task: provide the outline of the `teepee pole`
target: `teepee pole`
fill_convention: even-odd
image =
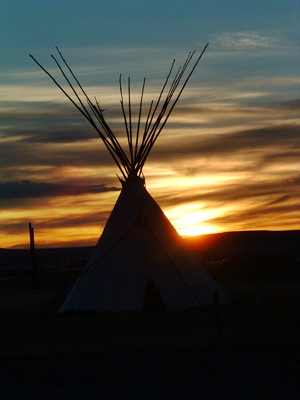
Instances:
[[[129,148],[131,160],[131,166],[133,163],[133,157],[132,138],[132,122],[131,103],[131,94],[130,81],[130,77],[128,77],[128,108],[129,126],[129,138],[128,142],[129,144]]]
[[[71,88],[76,97],[79,102],[80,106],[76,103],[73,99],[66,91],[48,71],[31,55],[30,56],[33,60],[50,78],[55,84],[64,94],[70,101],[88,121],[93,127],[97,132],[111,155],[116,163],[125,180],[128,175],[127,174],[130,169],[130,163],[126,155],[123,151],[120,145],[115,137],[112,133],[109,128],[107,129],[111,132],[108,136],[112,142],[112,145],[107,138],[95,123],[89,112],[83,104],[81,99],[59,64],[56,59],[52,56],[62,74]],[[97,118],[97,114],[95,111],[95,107],[85,92],[76,77],[75,79],[82,91],[86,98],[88,104],[90,108],[102,127],[108,127],[105,121],[103,116],[102,118],[104,121],[100,122],[99,118]],[[75,76],[72,71],[72,75]],[[118,157],[120,161],[117,160]]]
[[[172,63],[169,71],[159,95],[154,107],[152,111],[152,108],[154,103],[152,99],[146,120],[144,130],[144,132],[141,145],[138,152],[137,159],[138,164],[140,164],[140,160],[142,159],[143,153],[145,153],[148,146],[149,139],[150,141],[151,139],[151,133],[154,128],[153,129],[153,125],[151,129],[151,125],[154,118],[163,94],[166,87],[174,66],[175,60],[175,58]],[[154,126],[155,128],[155,124],[154,122]],[[149,131],[150,129],[150,133],[149,135]]]
[[[129,127],[127,119],[126,111],[125,111],[123,94],[122,81],[122,76],[120,73],[119,80],[120,100],[121,107],[124,121],[126,132],[127,140],[129,144],[130,142],[130,138]]]
[[[136,161],[137,157],[138,147],[139,139],[139,135],[141,119],[143,102],[144,90],[145,88],[146,78],[144,78],[142,88],[140,102],[138,119],[137,126],[136,138],[135,149],[134,158]]]
[[[149,143],[143,156],[143,160],[141,163],[141,168],[142,168],[150,152],[158,137],[165,125],[172,112],[180,97],[190,78],[203,55],[208,46],[208,42],[202,51],[196,61],[189,74],[185,80],[183,84],[171,106],[164,120],[161,125],[157,131],[153,130],[153,132],[149,139]],[[190,53],[180,73],[176,75],[176,76],[172,84],[165,102],[163,106],[162,111],[157,120],[157,127],[160,122],[175,91],[179,84],[181,79],[193,56],[195,52]]]
[[[189,53],[182,67],[178,69],[167,90],[168,83],[173,71],[175,60],[172,63],[166,78],[156,101],[152,100],[146,117],[142,135],[141,132],[141,126],[143,106],[143,101],[146,79],[144,78],[142,87],[135,136],[133,132],[130,76],[128,79],[128,97],[127,112],[125,109],[122,84],[122,74],[119,78],[120,102],[126,131],[129,153],[123,149],[119,141],[106,122],[101,107],[95,97],[95,105],[90,99],[73,72],[58,48],[56,47],[58,53],[65,67],[78,86],[80,90],[76,90],[65,70],[54,56],[51,55],[62,75],[73,93],[70,95],[44,67],[31,55],[30,56],[35,62],[51,79],[56,85],[87,120],[97,132],[120,170],[125,180],[132,176],[140,176],[142,173],[142,169],[150,152],[171,114],[190,78],[208,46],[208,43],[202,51],[196,60],[189,73],[182,84],[180,84],[196,51]],[[85,98],[87,105],[83,102],[82,98]]]

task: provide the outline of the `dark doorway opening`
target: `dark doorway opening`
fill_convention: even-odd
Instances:
[[[143,311],[149,312],[153,312],[166,311],[166,307],[162,298],[155,284],[151,278],[150,278],[147,285],[144,297],[143,304]]]

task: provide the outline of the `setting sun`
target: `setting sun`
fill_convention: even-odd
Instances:
[[[168,217],[172,222],[174,226],[180,235],[184,237],[187,236],[195,236],[199,235],[204,234],[214,233],[218,231],[217,227],[210,225],[207,221],[211,219],[215,214],[213,210],[203,210],[197,205],[192,205],[188,204],[177,207],[166,213]]]

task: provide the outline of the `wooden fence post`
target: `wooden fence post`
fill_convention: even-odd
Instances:
[[[29,223],[29,227],[30,243],[31,260],[32,272],[32,279],[34,284],[37,284],[38,278],[37,262],[36,261],[35,251],[34,232],[34,228],[33,228],[31,223]]]
[[[223,329],[220,312],[220,308],[219,295],[217,291],[214,291],[213,294],[214,311],[215,317],[216,322],[217,336],[219,343],[223,345],[224,343],[224,334]]]

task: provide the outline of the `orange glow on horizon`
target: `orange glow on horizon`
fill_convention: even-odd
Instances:
[[[32,226],[35,230],[35,244],[36,248],[57,247],[69,247],[94,246],[99,238],[102,231],[98,226],[88,226],[85,228],[78,229],[70,228],[60,228],[50,232],[39,228],[39,226]],[[29,248],[30,244],[28,229],[28,225],[24,224],[24,230],[18,234],[13,236],[8,236],[4,239],[1,240],[1,248],[17,248],[24,249]]]
[[[217,216],[218,212],[211,210],[207,210],[204,205],[194,204],[185,204],[174,208],[166,212],[166,214],[180,235],[184,237],[191,236],[196,236],[204,234],[216,233],[221,230],[216,226],[211,225],[208,221],[213,218]]]
[[[275,203],[275,213],[272,205],[268,206],[270,202],[268,194],[255,198],[239,198],[233,203],[206,200],[194,201],[197,197],[201,198],[202,191],[208,196],[214,185],[219,189],[222,185],[219,177],[214,181],[212,176],[209,182],[196,176],[189,180],[179,176],[177,186],[175,176],[170,179],[159,178],[154,174],[155,178],[149,178],[149,192],[157,201],[171,223],[182,237],[195,236],[229,231],[250,230],[291,230],[298,229],[297,200],[296,196],[286,200],[289,206],[288,211],[281,214],[278,208],[280,204]],[[36,247],[88,246],[95,245],[113,208],[119,194],[118,190],[100,193],[88,193],[80,195],[48,197],[43,199],[37,198],[26,200],[22,203],[10,204],[2,215],[2,225],[9,228],[0,230],[1,240],[0,247],[5,248],[17,247],[22,248],[29,248],[28,224],[30,221],[35,229]]]

